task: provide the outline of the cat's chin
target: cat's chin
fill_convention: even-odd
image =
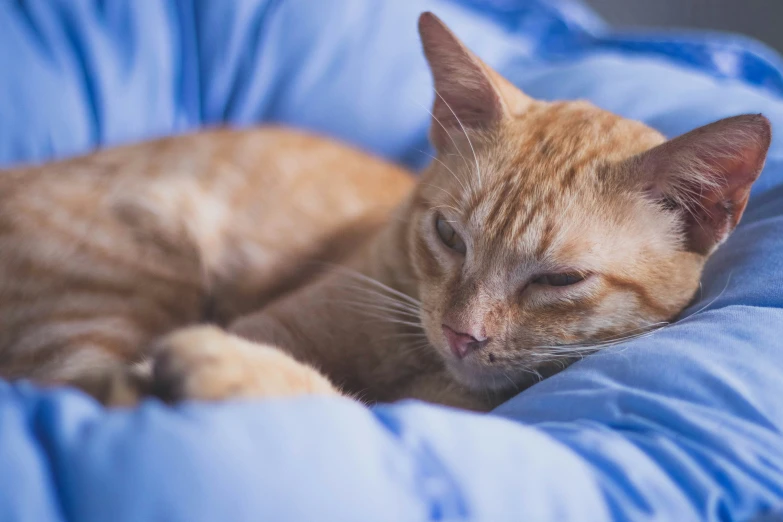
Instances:
[[[446,367],[451,376],[459,383],[472,391],[481,392],[491,392],[506,393],[514,391],[520,391],[533,383],[519,383],[511,380],[502,370],[493,368],[478,364],[468,358],[461,360],[451,358],[446,360]]]

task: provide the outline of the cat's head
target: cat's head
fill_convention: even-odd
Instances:
[[[423,306],[421,318],[428,338],[453,374],[468,387],[498,389],[525,382],[527,373],[545,370],[582,347],[640,333],[675,317],[695,295],[705,260],[730,235],[744,211],[751,186],[761,172],[770,142],[770,124],[762,115],[747,115],[721,120],[669,141],[656,131],[636,121],[627,120],[582,101],[549,103],[529,98],[477,58],[434,15],[424,13],[420,20],[420,35],[434,78],[436,93],[430,137],[438,155],[418,184],[410,213],[409,244]]]

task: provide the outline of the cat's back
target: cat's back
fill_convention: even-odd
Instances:
[[[256,190],[253,196],[262,196],[271,203],[280,202],[281,196],[288,200],[309,200],[312,192],[321,195],[308,203],[324,208],[335,203],[337,212],[345,206],[362,206],[361,201],[368,201],[368,208],[385,203],[393,206],[412,186],[412,179],[406,171],[344,144],[298,130],[270,126],[244,130],[216,129],[103,149],[89,154],[45,164],[0,171],[1,201],[8,203],[19,200],[28,201],[27,192],[65,202],[76,196],[102,198],[120,190],[150,194],[150,190],[162,190],[172,184],[186,183],[203,188],[214,188],[224,194],[240,187],[246,190]],[[294,197],[291,190],[303,190]]]
[[[111,345],[111,339],[120,339],[122,358],[132,358],[139,345],[177,326],[210,318],[226,321],[306,281],[313,273],[311,261],[337,262],[364,241],[413,186],[408,172],[346,146],[302,132],[269,127],[249,130],[214,130],[106,149],[88,155],[35,166],[0,171],[0,374],[29,375],[32,367],[49,373],[36,362],[47,347],[62,353],[63,342],[78,336],[81,344]],[[58,373],[68,369],[59,364]]]
[[[180,237],[184,235],[205,247],[219,237],[253,232],[277,243],[290,242],[303,246],[313,243],[313,234],[330,234],[359,216],[368,219],[381,218],[403,198],[413,185],[411,176],[402,169],[344,145],[306,133],[283,128],[265,127],[248,130],[212,130],[101,150],[88,155],[40,165],[0,172],[0,222],[5,230],[20,226],[29,234],[40,228],[67,229],[74,235],[87,234],[89,230],[80,230],[80,225],[142,229],[154,222],[161,232]]]
[[[182,275],[183,252],[200,261],[202,268],[219,270],[242,261],[227,259],[227,255],[255,257],[254,265],[265,256],[271,265],[295,252],[308,251],[327,240],[336,248],[348,249],[341,235],[356,237],[358,229],[369,229],[382,222],[413,185],[412,177],[404,170],[352,148],[317,136],[285,128],[265,127],[246,130],[219,129],[100,150],[92,154],[0,173],[0,231],[6,240],[0,241],[0,264],[31,248],[30,256],[39,262],[48,259],[53,263],[84,257],[133,258],[158,272]]]

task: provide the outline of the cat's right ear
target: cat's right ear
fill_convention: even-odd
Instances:
[[[435,98],[432,111],[433,115],[430,137],[435,148],[441,151],[452,143],[449,134],[462,133],[469,129],[483,130],[492,128],[510,114],[517,112],[527,103],[529,99],[475,56],[448,28],[441,20],[431,13],[425,12],[419,17],[419,31],[425,55],[433,75],[435,91]]]
[[[771,123],[761,114],[748,114],[724,119],[699,128],[669,141],[641,155],[633,160],[641,175],[640,179],[645,185],[646,192],[672,210],[682,213],[687,249],[705,255],[709,254],[728,237],[738,223],[746,207],[751,187],[762,171],[771,139]]]

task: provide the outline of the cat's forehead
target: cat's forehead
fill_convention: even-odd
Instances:
[[[539,102],[532,105],[526,112],[507,122],[498,139],[496,153],[521,169],[531,169],[539,182],[556,182],[569,174],[579,173],[581,167],[595,161],[619,161],[639,153],[661,143],[664,139],[658,132],[637,121],[627,119],[599,108],[585,101],[551,103]],[[499,175],[514,175],[513,170]],[[546,167],[545,171],[536,167]]]
[[[485,239],[492,242],[502,241],[509,248],[513,247],[541,257],[553,246],[579,240],[579,229],[602,219],[601,214],[613,211],[617,204],[608,200],[620,191],[613,190],[607,173],[614,164],[659,144],[663,139],[658,133],[643,125],[624,119],[583,102],[571,102],[555,104],[543,104],[508,125],[494,144],[483,149],[477,161],[478,176],[482,178],[465,204],[462,216],[473,226],[483,230]]]
[[[533,188],[522,185],[507,184],[488,191],[467,208],[463,218],[488,251],[503,252],[527,258],[544,258],[555,248],[571,242],[571,238],[582,236],[596,219],[601,208],[592,194],[580,193],[569,187],[542,186]]]

